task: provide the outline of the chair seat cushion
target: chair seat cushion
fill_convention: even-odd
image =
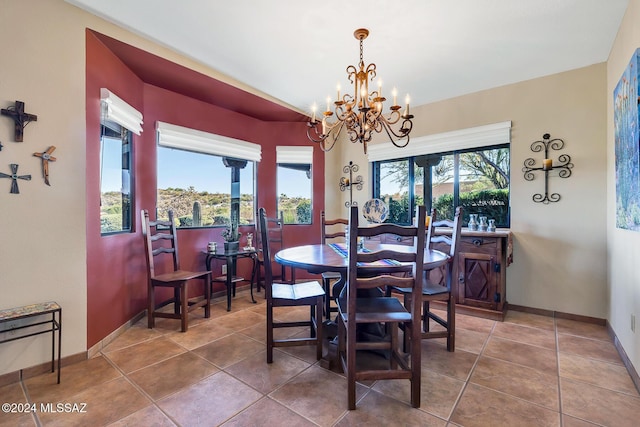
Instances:
[[[393,322],[404,322],[411,321],[411,315],[397,298],[393,297],[366,297],[366,298],[356,298],[356,323]],[[346,298],[343,297],[338,300],[339,308],[345,322],[348,318]]]
[[[272,283],[272,298],[277,299],[281,299],[298,300],[306,298],[316,297],[325,295],[325,291],[318,281],[307,282],[294,284],[288,284]]]

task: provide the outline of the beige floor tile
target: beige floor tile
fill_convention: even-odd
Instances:
[[[162,333],[155,329],[148,329],[146,322],[138,322],[115,339],[102,350],[102,353],[107,353],[133,345],[141,343],[141,342],[160,337]]]
[[[581,336],[587,338],[597,339],[610,342],[611,338],[605,326],[572,320],[564,319],[556,319],[557,332],[560,333]]]
[[[415,426],[442,427],[446,426],[446,421],[436,417],[421,410],[410,406],[372,390],[368,393],[357,403],[357,407],[355,411],[349,411],[335,426],[395,426],[399,425],[406,426]]]
[[[543,372],[557,373],[557,358],[556,351],[496,337],[492,336],[489,341],[482,355],[484,355],[518,364],[539,370]]]
[[[585,383],[561,378],[561,397],[564,414],[600,425],[620,427],[632,427],[637,426],[640,419],[640,398],[612,391]]]
[[[478,332],[487,334],[491,332],[496,322],[492,320],[476,317],[466,315],[456,314],[456,334],[459,329],[464,329]],[[445,312],[441,312],[443,316]]]
[[[463,381],[467,379],[479,355],[458,349],[454,352],[448,352],[446,346],[431,342],[433,340],[422,340],[422,357],[421,359],[422,367]]]
[[[566,415],[562,415],[562,423],[563,427],[593,427],[598,425],[576,418],[569,416],[565,414]]]
[[[555,411],[559,411],[559,398],[558,393],[559,385],[558,378],[554,372],[548,373],[488,357],[483,356],[479,360],[469,381],[476,384],[535,403]]]
[[[214,322],[224,327],[234,331],[239,331],[243,329],[251,327],[257,324],[263,324],[265,320],[265,316],[263,316],[248,310],[245,310],[232,313],[219,319],[215,319]]]
[[[561,353],[559,356],[559,367],[560,377],[584,382],[614,391],[616,391],[638,397],[638,392],[629,375],[626,369],[623,365],[614,364],[577,356],[572,354],[565,354]]]
[[[453,413],[451,421],[465,427],[504,426],[533,427],[551,427],[560,426],[560,413],[500,392],[485,388],[475,384],[468,384],[460,400]]]
[[[456,329],[455,336],[455,349],[477,354],[481,352],[485,345],[490,334],[486,332],[478,332],[473,330],[463,329]],[[446,345],[446,338],[438,339],[438,340],[442,345]]]
[[[551,331],[555,330],[554,318],[550,317],[528,313],[509,310],[505,317],[504,322],[509,323],[520,324],[518,325],[533,327]]]
[[[222,338],[218,340],[193,350],[194,353],[199,355],[209,361],[215,364],[218,368],[223,368],[236,363],[264,349],[264,345],[252,339],[240,334],[234,334]]]
[[[121,373],[115,368],[102,356],[98,356],[69,366],[63,367],[61,373],[61,383],[57,385],[57,373],[50,373],[31,378],[25,381],[25,386],[32,402],[40,403],[53,402],[57,402],[75,395],[88,388],[114,379],[121,376]]]
[[[38,414],[44,426],[71,426],[90,425],[95,426],[108,424],[127,416],[151,404],[149,400],[136,390],[123,376],[102,384],[96,385],[59,402],[72,405],[79,405],[78,409],[83,409],[82,404],[87,404],[84,408],[86,412],[51,412]]]
[[[124,372],[129,373],[185,352],[185,349],[164,336],[159,338],[147,341],[106,354],[106,356]]]
[[[151,405],[119,420],[109,425],[109,427],[137,427],[142,426],[165,427],[174,427],[177,425],[174,423],[154,405]]]
[[[505,323],[497,322],[492,335],[502,338],[525,343],[545,348],[552,350],[556,350],[556,335],[554,331],[524,326],[512,323]]]
[[[423,368],[421,378],[421,404],[420,409],[443,419],[448,419],[453,409],[454,405],[464,386],[465,382]],[[410,382],[406,380],[387,380],[385,381],[376,381],[372,389],[383,394],[410,405]]]
[[[229,419],[258,400],[263,397],[260,393],[224,372],[219,372],[193,385],[159,401],[158,406],[180,425],[193,427],[200,426],[213,426],[218,425]]]
[[[205,322],[189,329],[187,333],[177,332],[172,332],[166,335],[170,340],[189,350],[197,348],[221,338],[232,334],[234,331],[221,325],[214,321]]]
[[[613,343],[605,341],[598,340],[563,334],[558,334],[559,354],[570,353],[580,356],[622,365],[622,361]]]
[[[267,397],[261,399],[222,425],[226,427],[236,426],[240,427],[249,426],[276,426],[299,427],[311,427],[316,425],[293,411]]]
[[[308,419],[319,425],[324,426],[332,425],[347,412],[347,382],[345,378],[314,365],[269,395],[270,397]],[[369,389],[357,383],[356,392],[356,401]]]
[[[0,404],[16,404],[15,406],[10,407],[8,412],[4,410],[0,411],[0,427],[29,426],[36,426],[35,416],[30,413],[33,406],[29,406],[28,413],[23,409],[25,404],[29,404],[28,400],[23,391],[20,383],[15,383],[0,387]],[[35,409],[39,409],[39,405],[37,405]],[[16,405],[21,404],[20,406]]]
[[[262,393],[267,394],[274,390],[309,367],[309,363],[303,361],[298,358],[279,352],[274,353],[274,362],[270,364],[266,364],[266,351],[261,351],[233,365],[226,368],[225,371],[251,386]]]
[[[170,358],[155,364],[131,373],[128,377],[153,399],[156,400],[178,391],[181,389],[197,382],[208,376],[218,372],[218,368],[209,362],[190,352],[188,352]]]

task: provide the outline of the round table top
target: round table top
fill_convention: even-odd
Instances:
[[[329,245],[325,244],[314,244],[287,248],[279,251],[274,255],[277,262],[287,266],[304,269],[313,272],[325,272],[329,271],[342,272],[346,271],[348,264],[348,259],[340,254]],[[430,270],[445,264],[449,260],[449,256],[442,252],[437,250],[425,250],[424,261],[424,270]],[[386,248],[396,250],[411,250],[410,246],[384,244],[380,244],[367,242],[364,247],[371,250],[378,250]],[[370,267],[362,266],[365,268],[371,268],[372,270],[381,270],[385,271],[402,270],[406,269],[406,266],[400,265],[395,265],[382,266],[378,265]]]

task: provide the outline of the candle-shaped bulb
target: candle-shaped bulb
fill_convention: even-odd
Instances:
[[[382,98],[382,80],[380,79],[378,79],[378,97]]]
[[[397,89],[394,87],[392,90],[393,102],[393,106],[397,106]]]
[[[337,83],[337,101],[340,101],[341,97],[340,99],[340,93],[341,87],[339,83]]]
[[[328,95],[327,100],[327,110],[325,111],[329,112],[330,110],[331,99]]]
[[[361,86],[361,96],[362,108],[367,108],[367,98],[368,96],[366,87],[364,86],[365,85]]]
[[[410,103],[410,98],[408,94],[407,94],[405,98],[406,107],[404,112],[403,117],[407,117],[410,115],[410,111],[409,107]]]
[[[322,134],[325,135],[326,133],[326,119],[327,118],[323,117],[322,124]]]
[[[316,121],[316,115],[317,105],[314,103],[311,108],[312,112],[312,123],[315,123]]]

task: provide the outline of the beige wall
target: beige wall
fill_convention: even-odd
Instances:
[[[606,64],[598,64],[589,67],[498,88],[414,108],[414,129],[411,136],[415,137],[511,120],[511,228],[514,234],[514,264],[507,269],[507,301],[514,304],[600,318],[608,317],[606,245],[606,210],[603,201],[606,196],[606,94]],[[546,205],[532,202],[532,194],[544,191],[544,182],[540,174],[533,182],[525,181],[521,170],[525,159],[531,156],[541,161],[541,155],[530,151],[530,144],[548,133],[565,141],[565,149],[555,154],[569,154],[574,164],[573,174],[569,179],[550,178],[549,189],[562,195],[559,202]],[[352,160],[362,166],[368,165],[360,147],[344,142],[340,165]],[[371,174],[364,173],[367,188],[359,194],[360,204],[371,196]],[[335,179],[327,168],[326,183],[336,188]],[[333,206],[332,214],[341,215],[327,198],[327,211]]]
[[[62,357],[86,351],[87,320],[85,202],[85,150],[86,142],[85,119],[85,31],[88,27],[200,72],[230,83],[234,81],[168,50],[112,25],[61,0],[0,0],[0,39],[4,41],[0,46],[0,108],[6,108],[16,100],[25,101],[27,113],[37,114],[38,120],[26,126],[24,143],[13,143],[13,121],[0,116],[0,140],[4,146],[0,154],[0,172],[9,173],[9,163],[19,163],[19,174],[32,174],[32,181],[19,181],[20,195],[9,194],[10,180],[0,178],[0,309],[55,299],[63,308]],[[48,340],[36,337],[0,345],[0,375],[50,360],[50,345]],[[50,187],[45,185],[41,175],[40,161],[31,154],[45,150],[55,144],[57,161],[50,166]],[[236,86],[252,91],[236,82]]]
[[[636,370],[640,368],[640,338],[631,329],[631,315],[640,316],[640,269],[637,264],[640,257],[640,233],[616,228],[615,171],[615,159],[613,113],[612,99],[614,90],[634,51],[640,47],[640,28],[637,23],[640,18],[640,0],[631,0],[611,52],[607,65],[607,88],[606,92],[607,114],[607,222],[609,273],[608,277],[610,298],[609,306],[610,316],[609,320],[615,332]],[[640,317],[637,324],[640,328]]]

